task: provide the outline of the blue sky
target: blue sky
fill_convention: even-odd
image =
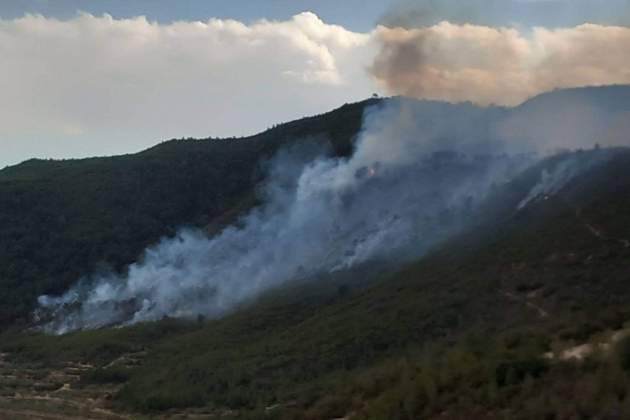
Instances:
[[[388,8],[390,1],[386,0],[0,0],[0,17],[5,18],[19,17],[27,13],[40,13],[48,16],[66,19],[75,16],[78,10],[98,15],[106,13],[118,18],[146,15],[148,19],[165,23],[177,20],[206,20],[211,17],[236,19],[247,22],[264,18],[276,20],[285,20],[298,13],[311,10],[327,22],[341,25],[355,31],[369,31]]]

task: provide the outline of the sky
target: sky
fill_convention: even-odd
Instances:
[[[470,23],[494,26],[500,25],[523,28],[539,26],[550,28],[575,26],[585,22],[610,25],[628,25],[630,21],[630,0],[396,0],[378,20],[385,24],[416,27],[436,24],[444,20],[454,23]]]
[[[0,0],[0,17],[7,18],[21,17],[26,13],[39,13],[47,16],[65,19],[74,17],[77,11],[83,11],[96,15],[109,14],[117,18],[146,16],[148,20],[168,23],[179,20],[206,20],[210,18],[233,19],[247,23],[264,18],[272,20],[286,20],[299,13],[311,10],[328,23],[338,24],[355,31],[369,31],[387,10],[392,0],[132,0]]]
[[[630,83],[630,32],[627,26],[630,0],[445,0],[177,0],[0,0],[0,168],[31,158],[73,158],[136,152],[170,138],[250,135],[281,122],[326,111],[376,94],[401,94],[422,99],[474,102],[480,104],[514,105],[538,93],[558,87],[620,83]]]

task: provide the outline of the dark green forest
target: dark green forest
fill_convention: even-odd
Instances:
[[[590,418],[610,412],[628,412],[628,339],[611,343],[606,351],[594,351],[583,359],[563,359],[561,351],[576,345],[608,340],[613,331],[623,331],[630,316],[628,279],[630,250],[624,239],[630,236],[630,152],[620,148],[608,164],[593,169],[558,195],[515,215],[499,208],[493,216],[503,221],[481,236],[474,230],[455,238],[425,258],[394,274],[385,274],[370,287],[360,287],[339,279],[310,288],[308,284],[296,287],[295,293],[273,292],[247,310],[213,322],[168,320],[121,329],[79,332],[58,337],[30,334],[5,333],[1,350],[24,362],[52,366],[76,359],[96,365],[76,386],[114,382],[122,385],[113,402],[119,409],[150,413],[189,407],[229,407],[243,416],[326,419],[349,414],[371,419],[458,418],[466,413],[477,413],[479,418]],[[142,365],[126,367],[108,365],[123,354],[146,352]],[[538,167],[514,181],[516,189],[531,185]],[[495,198],[509,208],[515,203],[510,189],[497,192]],[[596,226],[602,236],[595,236],[588,226]]]
[[[0,334],[0,413],[23,393],[101,398],[107,409],[135,418],[211,418],[276,419],[613,419],[630,417],[630,148],[594,148],[559,153],[543,160],[504,185],[495,187],[466,230],[447,240],[420,259],[393,270],[369,264],[320,278],[308,278],[265,294],[222,319],[166,319],[127,327],[75,332],[55,337],[28,328],[37,295],[63,292],[79,278],[97,270],[123,271],[149,245],[187,224],[214,233],[260,202],[256,187],[264,178],[264,162],[282,147],[304,137],[327,143],[331,154],[347,156],[360,129],[365,106],[383,103],[375,99],[338,108],[330,113],[282,125],[248,139],[172,140],[135,155],[64,161],[32,160],[0,172],[0,309],[3,330]],[[539,181],[542,172],[568,159],[590,161],[604,154],[609,158],[572,179],[559,191],[515,212],[520,199]],[[70,383],[59,382],[59,371],[82,368]],[[552,94],[552,100],[576,94],[571,91]],[[609,90],[595,96],[606,103]],[[21,378],[3,372],[25,372]],[[523,107],[535,107],[541,98]]]
[[[27,323],[39,295],[61,293],[81,278],[99,270],[111,270],[119,272],[139,257],[144,249],[164,236],[170,236],[183,226],[201,227],[214,232],[257,203],[256,188],[264,173],[260,166],[282,147],[294,141],[311,138],[315,141],[328,143],[332,154],[345,155],[350,154],[353,139],[360,129],[364,107],[379,101],[370,100],[345,106],[329,113],[280,125],[253,137],[228,139],[170,140],[140,153],[122,156],[73,160],[31,160],[0,171],[0,329],[17,321]]]

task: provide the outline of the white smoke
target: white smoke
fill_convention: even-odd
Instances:
[[[602,150],[595,154],[589,154],[587,159],[581,153],[569,155],[554,165],[550,168],[542,168],[539,181],[533,186],[525,197],[518,203],[517,210],[520,210],[534,202],[541,199],[545,200],[557,194],[575,178],[589,169],[599,164],[603,163],[612,156],[611,150]]]
[[[572,159],[569,159],[558,164],[551,173],[546,169],[542,169],[540,181],[534,185],[526,197],[521,200],[516,209],[522,209],[535,200],[541,198],[547,198],[551,195],[557,194],[567,183],[577,175],[580,168],[579,163]]]
[[[130,267],[124,276],[109,274],[85,279],[61,297],[42,296],[37,314],[47,331],[58,333],[114,325],[125,325],[166,317],[223,316],[265,292],[294,280],[313,278],[373,261],[388,264],[398,264],[421,255],[470,224],[477,206],[496,186],[505,184],[538,159],[531,152],[546,152],[573,144],[580,147],[595,139],[603,139],[606,144],[626,143],[610,129],[626,126],[612,124],[627,108],[629,89],[614,88],[560,92],[514,109],[396,99],[367,110],[352,156],[348,158],[329,157],[314,141],[296,141],[293,146],[280,152],[268,164],[266,182],[261,187],[263,204],[214,237],[192,230],[184,230],[146,250],[142,259]],[[540,197],[557,192],[584,169],[595,163],[579,157],[552,166],[517,206],[521,208]],[[580,118],[564,120],[584,120],[593,128],[581,137],[572,124],[557,124],[557,109],[569,109],[563,101],[576,105]]]
[[[198,231],[186,230],[146,250],[142,260],[130,266],[125,276],[108,275],[85,280],[61,297],[41,296],[39,315],[50,317],[45,329],[57,333],[116,324],[123,325],[159,319],[165,316],[189,317],[201,314],[212,318],[221,316],[266,291],[292,280],[349,268],[374,259],[391,262],[418,256],[462,227],[476,205],[491,189],[493,184],[505,181],[521,167],[521,158],[483,155],[495,151],[497,146],[474,135],[464,136],[459,130],[483,121],[484,111],[471,106],[393,101],[386,108],[369,111],[353,157],[346,159],[325,157],[299,145],[278,154],[269,166],[268,180],[263,189],[265,205],[252,211],[237,223],[211,238]]]

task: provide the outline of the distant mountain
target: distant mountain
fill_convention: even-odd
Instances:
[[[592,107],[611,112],[630,111],[630,86],[626,85],[610,85],[608,86],[587,87],[566,89],[559,89],[538,95],[517,107],[522,111],[526,111],[537,108],[550,107],[560,110],[569,104],[578,103],[589,103]]]
[[[331,153],[340,156],[350,156],[354,140],[360,131],[365,107],[405,100],[371,99],[360,103],[346,105],[329,113],[284,124],[252,137],[235,139],[170,140],[138,154],[115,157],[57,161],[49,160],[32,160],[0,170],[0,326],[28,320],[37,296],[44,294],[59,294],[84,276],[100,271],[123,272],[126,266],[136,260],[147,246],[185,226],[200,227],[215,233],[259,202],[255,188],[264,176],[263,163],[286,145],[306,139],[328,144]],[[419,118],[444,121],[442,129],[449,136],[441,147],[447,147],[454,138],[469,137],[480,143],[508,136],[515,149],[526,152],[537,146],[557,151],[570,146],[590,148],[595,144],[619,144],[629,122],[630,86],[611,86],[553,91],[539,96],[515,108],[481,108],[468,104],[455,105],[429,101],[411,101]],[[588,108],[588,119],[583,111]]]
[[[499,125],[499,133],[510,136],[517,144],[534,144],[541,148],[551,151],[564,149],[591,148],[596,143],[602,146],[613,145],[630,145],[630,139],[627,133],[630,132],[630,86],[621,85],[557,90],[539,95],[512,109]]]

